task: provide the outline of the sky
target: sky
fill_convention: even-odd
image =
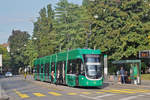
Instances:
[[[53,8],[55,5],[59,0],[0,0],[0,44],[8,42],[7,41],[9,36],[10,36],[13,29],[16,30],[26,31],[31,35],[32,35],[33,29],[33,24],[32,22],[36,20],[36,18],[40,15],[38,14],[41,8],[45,7],[49,4],[52,4]],[[68,1],[73,3],[80,4],[82,3],[82,0],[68,0]]]

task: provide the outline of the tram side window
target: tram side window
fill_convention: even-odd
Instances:
[[[59,62],[58,61],[56,70],[57,74],[59,69],[60,76],[61,75],[63,75],[63,62]]]
[[[81,59],[77,59],[76,62],[76,68],[77,72],[75,73],[79,74],[83,73],[82,74],[84,73],[84,69],[83,64]]]
[[[80,73],[84,75],[85,74],[85,70],[82,62],[81,64]]]
[[[39,63],[37,66],[37,73],[39,73]]]
[[[77,68],[76,64],[76,60],[72,60],[72,74],[76,74],[77,71],[76,66]]]
[[[71,60],[68,60],[67,67],[67,74],[72,74],[72,64]]]
[[[47,73],[49,76],[49,63],[47,63]]]
[[[45,63],[44,67],[45,65],[44,72],[45,73],[46,73],[47,67]]]
[[[66,71],[70,74],[75,74],[76,72],[75,65],[76,67],[75,62],[74,60],[69,60],[68,63],[68,71]]]
[[[81,71],[84,72],[83,63],[82,65],[82,60],[81,59],[77,59],[72,62],[74,63],[73,70],[75,70],[75,72],[74,73],[78,75],[81,74]]]
[[[52,62],[51,67],[51,71],[54,71],[55,73],[55,64],[56,63]]]
[[[65,80],[65,76],[66,72],[65,71],[66,65],[66,61],[62,62],[62,72],[63,80]]]
[[[45,65],[45,73],[48,73],[49,64],[47,62]]]
[[[56,66],[57,64],[56,69],[56,73],[58,71],[59,63],[58,61],[57,63]]]
[[[58,71],[62,72],[63,68],[62,70],[63,66],[63,62],[58,62],[57,65],[56,71],[60,70]]]
[[[82,60],[81,62],[81,59],[76,59],[74,60],[69,60],[68,63],[67,73],[70,74],[77,74],[77,75],[81,73],[81,69],[82,71],[84,70],[82,65],[81,67]],[[81,68],[82,66],[82,69]]]
[[[43,73],[43,63],[41,66],[41,73]]]

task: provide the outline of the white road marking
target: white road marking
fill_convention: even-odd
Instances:
[[[150,95],[150,93],[146,93],[144,94]]]
[[[84,95],[80,95],[80,96],[86,98],[93,99],[95,98]]]
[[[145,96],[143,95],[136,95],[138,96],[134,96],[126,97],[119,100],[128,100],[135,99],[141,96]]]
[[[105,94],[100,96],[94,97],[92,97],[84,95],[79,95],[82,97],[91,99],[98,100],[102,100],[100,98],[106,97],[114,95],[117,95],[115,94]]]
[[[98,96],[93,99],[97,99],[100,100],[100,98],[106,97],[114,95],[117,95],[115,94],[107,94],[99,96]]]

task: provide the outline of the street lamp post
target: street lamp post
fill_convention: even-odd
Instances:
[[[59,50],[61,53],[61,43],[60,46]]]
[[[88,21],[89,23],[89,33],[87,33],[86,46],[87,49],[88,47],[88,45],[89,39],[92,33],[92,28],[93,22],[92,21]],[[96,0],[90,0],[88,1],[96,3]],[[96,15],[95,13],[94,18],[97,19],[98,17],[97,13]],[[95,49],[95,46],[94,47]]]
[[[89,33],[87,33],[86,46],[87,49],[88,47],[88,45],[89,39],[92,33],[92,27],[93,23],[91,21],[89,22],[88,20],[89,24]],[[97,13],[95,16],[94,14],[94,18],[97,19],[98,17]]]
[[[88,42],[89,38],[92,33],[92,28],[91,30],[92,24],[93,23],[90,23],[89,28],[90,32],[88,33],[87,34],[86,44],[86,48],[88,48]]]

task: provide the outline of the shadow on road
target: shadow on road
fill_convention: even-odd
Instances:
[[[98,86],[97,88],[97,86],[93,87],[92,85],[92,87],[88,86],[89,87],[85,87],[77,86],[72,88],[85,89],[101,89],[105,88],[109,86],[109,83],[103,83],[103,85],[102,86]]]

